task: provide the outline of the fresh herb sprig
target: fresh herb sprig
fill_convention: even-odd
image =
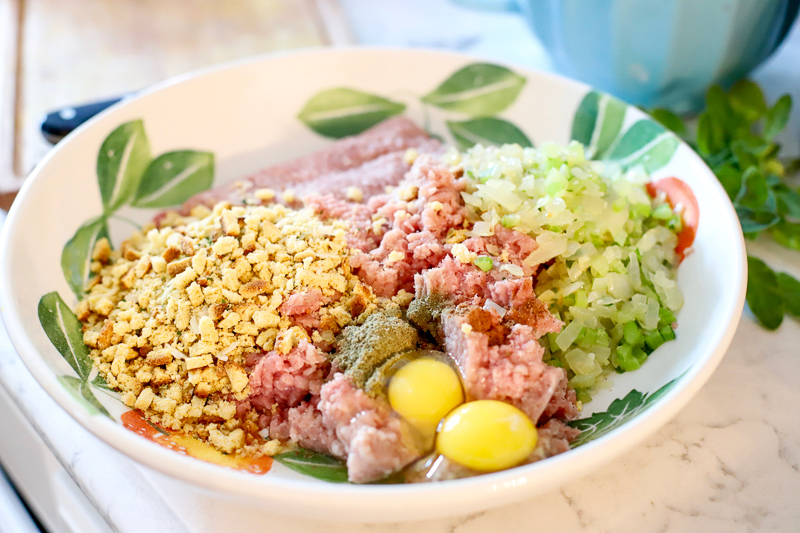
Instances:
[[[786,163],[779,158],[780,144],[774,140],[787,125],[792,107],[792,99],[788,94],[781,96],[770,108],[760,87],[752,81],[740,80],[727,92],[717,85],[710,88],[706,97],[706,109],[697,117],[696,127],[690,128],[685,120],[666,109],[653,109],[650,114],[660,123],[680,136],[700,154],[715,174],[733,203],[745,236],[751,240],[767,231],[779,244],[800,252],[800,193],[784,181],[787,175],[798,169],[800,159]],[[760,259],[749,256],[747,300],[751,310],[761,324],[771,330],[780,327],[785,313],[800,318],[800,282],[786,273],[775,273]]]

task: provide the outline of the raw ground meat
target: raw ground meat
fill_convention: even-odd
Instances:
[[[335,428],[336,434],[343,446],[343,450],[332,450],[337,456],[346,456],[349,479],[354,482],[365,482],[381,479],[405,467],[424,453],[416,436],[408,424],[390,408],[385,398],[373,398],[357,387],[344,374],[338,373],[322,387],[319,409],[327,426]]]
[[[538,436],[537,446],[529,459],[530,463],[531,462],[563,453],[569,450],[570,444],[580,433],[580,430],[568,426],[560,420],[552,419],[537,428]]]
[[[322,219],[337,218],[349,223],[350,266],[355,274],[379,296],[392,297],[402,290],[416,293],[408,316],[421,329],[428,331],[459,366],[468,400],[491,399],[508,402],[524,411],[539,427],[539,442],[529,461],[537,460],[566,451],[579,432],[563,423],[577,416],[575,392],[567,387],[566,371],[543,363],[544,349],[537,340],[547,333],[560,331],[563,325],[533,293],[538,266],[528,267],[523,261],[538,245],[529,235],[498,226],[493,236],[465,237],[468,213],[461,196],[466,179],[430,156],[419,156],[411,166],[406,161],[405,149],[415,147],[438,150],[441,146],[404,118],[388,121],[357,137],[345,139],[312,156],[268,169],[249,180],[249,187],[281,189],[287,182],[301,194],[330,190],[331,194],[312,194],[304,200]],[[386,398],[369,396],[348,377],[332,369],[327,355],[305,340],[284,356],[273,351],[252,359],[255,366],[250,376],[251,395],[247,403],[260,412],[259,427],[268,428],[270,438],[293,441],[301,446],[346,459],[351,482],[373,482],[401,469],[425,454],[416,432],[390,407]],[[318,328],[322,294],[300,291],[286,298],[280,311],[308,329]],[[469,253],[493,256],[494,267],[486,272],[453,253],[453,243],[460,242]],[[212,202],[233,194],[232,188],[214,190],[194,203]],[[359,186],[364,193],[363,202],[345,200],[343,192],[347,186]],[[461,231],[461,239],[450,238]]]
[[[318,289],[310,291],[294,293],[288,297],[280,307],[281,313],[292,318],[295,323],[302,326],[308,330],[319,329],[321,325],[318,312],[323,304],[326,300]]]
[[[510,331],[501,344],[490,345],[491,337],[489,333],[477,331],[473,326],[471,331],[463,326],[470,323],[467,317],[454,311],[445,314],[443,321],[446,352],[455,360],[461,370],[468,400],[487,399],[504,401],[517,407],[524,412],[534,421],[544,422],[543,415],[551,401],[562,402],[554,396],[557,391],[565,393],[567,378],[563,369],[550,366],[541,361],[545,350],[537,341],[533,330],[528,326],[517,324],[510,327]],[[491,313],[495,318],[497,326],[501,324],[498,314]]]
[[[445,242],[449,231],[462,228],[466,218],[466,210],[460,193],[464,190],[465,178],[457,178],[450,169],[426,156],[417,159],[403,179],[391,193],[375,195],[365,205],[342,200],[330,195],[308,199],[307,203],[323,218],[337,217],[349,222],[351,229],[348,239],[349,247],[360,252],[352,255],[350,263],[356,274],[380,296],[391,297],[400,290],[413,291],[413,276],[438,264],[446,255],[451,246]]]
[[[265,412],[271,412],[276,405],[278,409],[294,407],[310,395],[318,396],[329,367],[326,356],[306,340],[301,340],[298,345],[284,356],[276,351],[270,351],[258,361],[249,377],[251,391],[250,402],[256,407]]]
[[[267,168],[247,178],[219,186],[194,196],[183,205],[180,213],[187,215],[196,204],[211,207],[221,201],[228,201],[232,204],[240,204],[243,198],[262,188],[268,188],[279,191],[292,187],[298,199],[308,194],[328,191],[335,196],[344,197],[346,189],[352,186],[360,188],[366,197],[383,191],[384,187],[398,182],[411,166],[405,159],[405,152],[412,147],[422,153],[436,153],[442,150],[441,143],[429,137],[427,133],[407,118],[402,116],[387,120],[359,135],[339,140],[312,154]]]
[[[567,376],[563,369],[549,366],[542,361],[544,349],[537,340],[545,334],[558,332],[563,326],[533,294],[533,279],[529,273],[519,278],[497,268],[484,272],[471,264],[465,264],[447,256],[438,267],[429,269],[416,276],[415,301],[409,311],[409,317],[423,327],[425,321],[439,322],[428,329],[446,348],[447,352],[459,365],[468,397],[472,399],[492,399],[505,401],[519,408],[540,425],[553,417],[569,420],[577,416],[575,392],[567,388]],[[519,261],[535,247],[524,239],[498,231],[491,244],[511,251],[507,257]],[[486,249],[488,237],[469,238],[471,249]],[[433,302],[427,309],[414,304],[425,301]]]
[[[284,356],[276,352],[269,352],[259,360],[250,376],[251,395],[247,404],[260,411],[259,426],[268,429],[270,439],[290,440],[305,448],[331,454],[347,460],[349,480],[358,483],[377,480],[401,469],[424,453],[413,431],[404,420],[392,411],[385,399],[371,397],[355,386],[349,378],[338,373],[323,385],[323,375],[330,366],[324,354],[306,341],[301,341],[297,347]]]

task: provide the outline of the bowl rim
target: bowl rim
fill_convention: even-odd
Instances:
[[[51,150],[36,166],[24,183],[0,233],[0,286],[10,289],[0,291],[0,309],[10,338],[21,359],[37,381],[65,411],[91,433],[112,447],[142,464],[196,485],[261,501],[268,499],[278,504],[316,497],[321,507],[340,507],[351,496],[359,496],[357,501],[346,508],[355,509],[373,505],[377,510],[401,507],[402,497],[419,505],[434,501],[430,496],[447,494],[448,500],[475,501],[485,498],[487,491],[504,494],[509,502],[549,489],[590,472],[638,444],[674,417],[709,378],[718,365],[731,342],[743,310],[746,284],[746,255],[744,241],[738,219],[722,187],[700,157],[690,149],[684,157],[692,158],[692,164],[713,178],[712,187],[727,200],[725,222],[739,229],[734,255],[741,259],[731,266],[740,283],[732,288],[733,298],[722,317],[725,327],[717,329],[706,343],[708,355],[692,364],[670,390],[639,415],[600,437],[577,448],[543,461],[475,477],[439,483],[386,485],[352,485],[254,475],[237,471],[178,454],[141,437],[111,420],[86,413],[61,385],[25,333],[13,296],[10,249],[16,234],[14,230],[21,213],[30,202],[38,177],[60,151],[70,148],[82,132],[132,102],[141,100],[168,87],[281,58],[347,54],[399,54],[419,57],[437,55],[468,61],[484,61],[511,66],[521,72],[547,79],[549,83],[571,86],[589,92],[590,86],[555,74],[480,56],[438,50],[348,46],[292,50],[265,54],[200,69],[165,80],[122,100],[82,125]],[[389,507],[378,505],[388,496],[395,496]],[[528,478],[545,478],[545,483],[530,483]],[[644,117],[649,116],[630,106]]]

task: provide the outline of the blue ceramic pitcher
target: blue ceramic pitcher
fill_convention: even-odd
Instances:
[[[800,0],[456,0],[464,6],[520,12],[553,58],[557,69],[569,76],[579,79],[629,102],[649,107],[668,107],[680,113],[700,108],[705,90],[713,83],[729,84],[744,76],[771,54],[783,40],[797,15]]]

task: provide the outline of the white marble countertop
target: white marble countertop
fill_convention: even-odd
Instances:
[[[113,530],[125,533],[153,532],[294,531],[430,533],[500,531],[679,532],[795,532],[800,526],[800,431],[796,406],[800,404],[800,322],[789,319],[773,334],[757,326],[746,311],[728,353],[708,383],[674,420],[626,455],[579,480],[518,504],[472,515],[410,524],[334,524],[284,517],[227,501],[138,465],[93,437],[61,410],[38,385],[16,355],[4,330],[0,329],[0,384],[7,390],[33,426]],[[433,6],[438,16],[395,18],[397,11],[367,0],[342,1],[360,42],[390,45],[432,46],[462,50],[497,59],[550,68],[541,48],[527,32],[522,21],[507,15],[481,16],[436,0],[406,2],[403,14]],[[791,90],[799,103],[800,28],[795,27],[789,42],[757,75],[770,97]],[[769,243],[754,243],[750,248],[776,268],[800,277],[800,255]],[[800,121],[796,110],[786,139],[800,151]],[[443,33],[435,30],[444,15],[450,17],[452,27]],[[374,7],[367,21],[366,6]]]

